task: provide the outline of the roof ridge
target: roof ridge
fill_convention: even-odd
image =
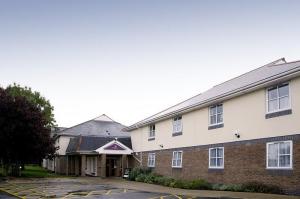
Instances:
[[[66,128],[60,131],[61,132],[59,133],[64,132],[68,130],[76,127],[83,124],[87,123],[91,121],[95,121],[95,119],[101,117],[101,116],[105,116],[112,120],[112,122],[117,123],[124,126],[126,129],[127,126],[122,124],[122,123],[117,122],[112,119],[105,114],[103,114],[101,115],[86,121],[80,123],[70,127],[66,127]]]
[[[242,74],[232,78],[221,83],[214,85],[212,88],[216,87],[225,83],[241,77],[252,72],[268,66],[272,66],[273,65],[277,62],[284,59],[285,61],[285,58],[283,57],[274,61],[263,65],[259,67],[253,69],[247,72],[243,73]],[[276,66],[279,65],[286,64],[289,62],[287,62],[280,64],[276,64]],[[209,88],[208,90],[210,90]]]

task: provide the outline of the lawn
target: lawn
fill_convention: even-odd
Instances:
[[[25,171],[24,169],[21,173],[21,177],[30,178],[39,178],[56,177],[60,177],[62,176],[53,173],[37,165],[25,165]],[[1,170],[0,168],[0,176],[2,175]]]

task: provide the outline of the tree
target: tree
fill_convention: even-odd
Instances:
[[[15,97],[18,96],[22,96],[24,97],[30,102],[34,105],[41,111],[43,115],[46,120],[46,126],[49,127],[55,127],[55,125],[56,121],[55,121],[53,112],[54,110],[53,106],[51,106],[50,102],[40,94],[40,93],[36,91],[32,91],[32,89],[28,87],[22,87],[19,85],[15,83],[13,85],[9,85],[6,89],[7,92],[11,95]]]
[[[5,166],[7,172],[9,168],[17,169],[21,165],[27,163],[39,162],[46,156],[55,154],[55,149],[53,141],[50,135],[50,129],[48,126],[49,122],[39,108],[29,101],[26,97],[20,96],[13,96],[6,90],[0,87],[0,158]]]

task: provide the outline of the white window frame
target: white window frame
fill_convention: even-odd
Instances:
[[[151,124],[153,125],[149,125],[149,129],[148,138],[151,138],[149,139],[154,138],[155,138],[156,128],[155,124]],[[153,128],[154,126],[154,130]]]
[[[156,159],[155,155],[156,157],[155,153],[148,153],[148,162],[147,166],[153,168],[155,167],[155,157]],[[153,164],[149,164],[151,163],[151,159]]]
[[[183,156],[183,151],[173,151],[172,160],[172,168],[182,168]],[[174,160],[175,160],[177,163],[178,159],[174,159],[175,154],[176,153],[181,153],[181,158],[180,165],[175,165],[173,164]]]
[[[280,141],[270,142],[266,143],[266,168],[269,169],[278,169],[282,170],[287,169],[293,169],[293,144],[292,140],[287,140],[289,141]],[[279,159],[280,153],[279,148],[278,151],[278,155],[277,153],[278,159],[278,166],[276,167],[270,167],[268,164],[269,145],[273,144],[277,144],[275,143],[290,143],[290,166],[288,167],[280,167],[279,165],[280,157]]]
[[[267,114],[272,113],[280,112],[286,110],[290,110],[291,108],[291,97],[290,86],[290,82],[287,82],[283,83],[275,85],[272,86],[267,88],[266,91],[266,112]],[[279,94],[279,86],[281,86],[282,85],[288,85],[289,95],[288,94],[289,100],[289,106],[286,108],[280,109],[279,106],[279,102],[280,104],[279,99],[280,99]],[[268,94],[270,89],[275,88],[276,86],[277,92],[277,105],[278,109],[274,111],[269,111],[269,94]],[[284,97],[286,97],[285,95]]]
[[[221,104],[217,104],[215,105],[209,106],[208,110],[209,120],[209,126],[214,126],[222,124],[224,124],[224,107],[223,103],[219,103]],[[222,122],[219,122],[218,124],[217,119],[217,114],[218,116],[217,110],[217,106],[219,106],[222,105]],[[211,112],[211,108],[214,108],[212,107],[216,107],[216,115],[215,113],[216,117],[216,123],[212,124],[211,121],[211,115],[212,117]]]
[[[214,169],[224,169],[225,160],[224,153],[224,147],[212,147],[214,148],[209,148],[209,168]],[[223,160],[223,164],[220,166],[212,166],[211,164],[211,160],[210,162],[211,158],[211,150],[215,149],[222,149],[222,157],[218,157],[217,151],[216,153],[216,157],[213,158],[219,159],[217,158],[222,158]]]
[[[173,123],[173,134],[180,133],[183,131],[182,116],[183,115],[178,115],[180,116],[177,116],[172,119]],[[180,121],[180,129],[178,130],[174,127],[178,125],[179,124],[177,124],[179,120],[179,118],[181,118]]]

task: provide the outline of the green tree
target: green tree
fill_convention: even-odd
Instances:
[[[48,122],[45,118],[41,111],[41,108],[36,106],[25,97],[21,96],[12,96],[5,90],[0,87],[0,159],[5,168],[6,173],[10,170],[12,175],[18,175],[20,166],[29,163],[40,163],[43,157],[54,155],[55,149],[54,142],[50,135],[50,128],[46,127]]]
[[[9,85],[6,89],[9,95],[16,97],[19,96],[24,97],[35,106],[39,110],[40,110],[46,121],[46,127],[50,128],[56,126],[56,121],[55,121],[53,112],[54,110],[53,105],[52,107],[49,100],[48,100],[44,97],[38,92],[36,91],[31,91],[33,90],[29,87],[22,87],[18,84],[14,83],[13,85]]]

